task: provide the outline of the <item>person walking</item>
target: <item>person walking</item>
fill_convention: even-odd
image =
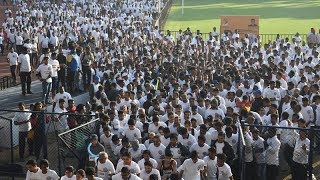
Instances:
[[[19,55],[18,60],[18,73],[20,77],[22,90],[22,95],[24,96],[27,94],[33,94],[31,91],[31,74],[32,68],[30,62],[30,57],[27,53],[27,51],[25,47],[23,50],[23,53]],[[26,90],[27,87],[27,92]]]
[[[18,55],[15,51],[14,53],[14,48],[11,48],[11,51],[8,53],[7,58],[8,63],[9,63],[11,75],[13,79],[15,85],[16,81],[16,71],[18,63]]]

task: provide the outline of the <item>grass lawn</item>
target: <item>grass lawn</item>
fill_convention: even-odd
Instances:
[[[219,31],[220,27],[220,15],[260,15],[260,34],[275,34],[279,33],[286,34],[293,34],[297,32],[301,34],[305,34],[309,32],[311,27],[320,28],[320,0],[184,0],[184,15],[181,14],[181,4],[182,0],[174,0],[174,2],[165,25],[164,29],[173,31],[189,27],[194,31],[199,29],[203,32],[210,32],[215,25]]]

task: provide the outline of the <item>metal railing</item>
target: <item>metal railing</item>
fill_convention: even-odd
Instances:
[[[295,38],[296,34],[259,34],[260,38],[260,42],[264,44],[267,43],[275,41],[278,35],[280,39],[284,39],[288,38],[290,43],[291,41],[292,43],[292,39]],[[301,42],[303,41],[307,42],[307,34],[299,34],[300,38],[301,38]],[[201,36],[205,41],[208,36],[209,36],[209,32],[201,32]],[[169,30],[174,38],[176,38],[176,35],[180,32],[178,31],[173,31]],[[162,31],[165,35],[167,32],[167,30],[161,30],[161,33]],[[220,34],[219,37],[220,39]]]
[[[0,79],[0,90],[4,90],[5,89],[13,86],[13,82],[14,82],[12,77],[6,76],[2,77]]]
[[[41,111],[24,111],[16,110],[0,109],[0,112],[6,112],[8,117],[0,116],[0,136],[1,140],[0,145],[0,177],[19,177],[24,176],[25,172],[22,173],[18,172],[5,172],[9,170],[3,167],[6,167],[10,165],[21,164],[22,162],[22,168],[28,159],[36,159],[35,151],[40,148],[39,160],[46,157],[50,163],[50,168],[56,171],[60,176],[64,174],[64,167],[71,165],[77,165],[78,162],[67,148],[61,140],[58,135],[58,130],[56,126],[55,116],[59,115],[74,116],[77,118],[81,117],[86,118],[89,123],[95,115],[87,114],[64,113],[60,113]],[[32,113],[38,114],[38,117],[44,117],[39,121],[45,121],[45,130],[42,134],[44,142],[38,148],[36,141],[41,141],[35,137],[35,139],[30,139],[26,135],[23,137],[20,136],[19,130],[17,125],[15,125],[12,116],[17,112],[24,112],[34,114]],[[26,152],[24,155],[24,159],[20,159],[19,150],[20,146],[19,142],[26,142],[25,146]],[[31,150],[31,154],[27,154],[28,150],[27,149]],[[100,120],[95,118],[95,121]]]

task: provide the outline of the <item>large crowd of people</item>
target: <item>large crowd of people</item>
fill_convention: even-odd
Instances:
[[[244,146],[245,179],[275,179],[280,176],[280,171],[289,171],[294,179],[306,179],[308,170],[308,155],[311,147],[320,145],[318,138],[313,146],[310,142],[307,129],[312,125],[320,126],[320,65],[319,60],[320,40],[313,27],[305,42],[298,34],[292,39],[279,37],[264,44],[260,42],[259,36],[237,34],[239,32],[218,32],[215,27],[206,37],[198,30],[194,32],[188,28],[173,35],[170,31],[162,32],[154,25],[159,11],[166,1],[144,0],[79,1],[75,0],[56,4],[45,1],[29,4],[22,2],[18,4],[19,9],[15,13],[9,9],[5,10],[6,18],[0,38],[4,39],[1,49],[6,48],[11,51],[7,55],[13,79],[20,75],[23,97],[31,93],[31,76],[33,72],[42,83],[43,94],[42,101],[34,104],[30,109],[36,112],[17,112],[14,118],[15,124],[19,126],[19,159],[24,160],[25,143],[27,138],[30,155],[34,155],[37,159],[27,161],[27,180],[34,179],[59,178],[55,172],[49,168],[45,127],[48,118],[39,112],[48,104],[53,104],[55,113],[63,113],[50,119],[55,122],[59,133],[74,128],[91,120],[89,115],[96,114],[99,119],[95,133],[88,137],[89,147],[78,166],[77,171],[71,166],[66,168],[65,175],[60,179],[138,179],[149,180],[162,179],[209,180],[240,179],[239,160],[242,155],[239,147],[239,125],[242,120],[251,126],[243,126]],[[78,92],[90,92],[90,104],[76,104],[71,96]],[[19,109],[23,111],[28,110],[23,103],[19,103]],[[43,157],[38,166],[36,160],[40,160],[41,150]],[[293,127],[298,129],[281,129],[281,127]],[[263,128],[254,125],[269,126]]]

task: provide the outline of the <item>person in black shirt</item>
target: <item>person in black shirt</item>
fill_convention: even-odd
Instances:
[[[59,49],[59,52],[57,56],[57,60],[59,61],[60,67],[60,71],[58,71],[58,85],[61,81],[61,85],[64,87],[65,87],[66,79],[67,61],[66,56],[64,55],[61,46]]]
[[[255,92],[254,90],[254,94],[255,98],[253,103],[251,107],[251,111],[258,112],[259,108],[262,107],[263,107],[263,99],[261,94],[262,94],[260,90],[256,90]]]
[[[34,140],[33,138],[34,143],[35,155],[37,159],[38,160],[40,156],[41,148],[43,151],[43,158],[46,159],[47,159],[48,156],[47,151],[47,136],[45,130],[45,124],[46,118],[44,113],[43,112],[43,106],[41,102],[36,102],[38,103],[35,103],[33,111],[38,111],[31,114],[30,120],[32,125],[32,129],[34,130]]]

